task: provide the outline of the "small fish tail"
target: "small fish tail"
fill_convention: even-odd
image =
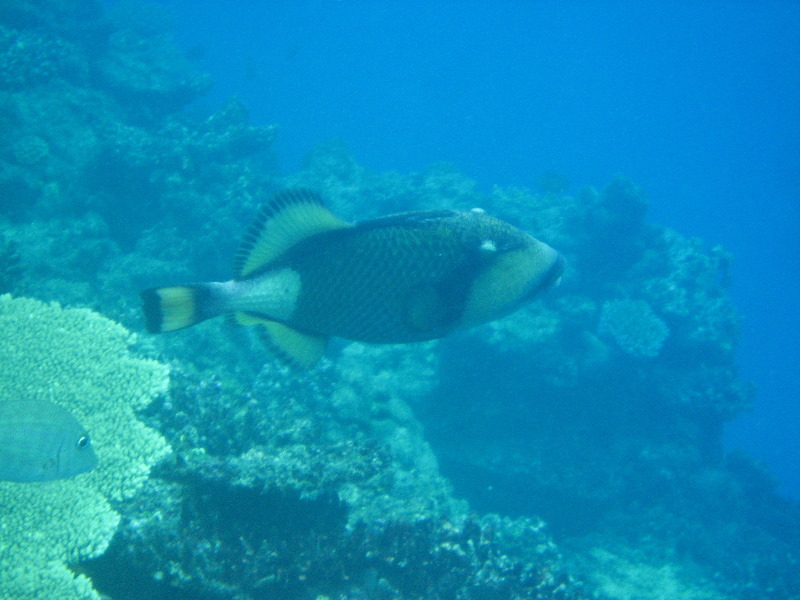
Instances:
[[[213,283],[200,283],[178,286],[153,288],[142,291],[141,295],[147,330],[152,333],[161,333],[186,328],[223,313]]]

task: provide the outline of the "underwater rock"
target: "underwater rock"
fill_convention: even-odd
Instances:
[[[560,556],[540,522],[496,517],[465,518],[463,506],[453,500],[410,410],[404,404],[405,394],[428,393],[433,386],[420,386],[418,375],[430,361],[428,349],[396,347],[375,348],[354,344],[340,364],[325,360],[312,378],[275,365],[265,367],[250,391],[236,391],[234,382],[205,378],[173,368],[171,393],[147,413],[148,422],[166,433],[177,453],[176,460],[160,464],[158,478],[120,508],[125,516],[123,529],[106,555],[81,566],[101,590],[119,600],[137,600],[181,590],[203,598],[234,597],[252,599],[283,597],[392,598],[581,598],[580,587],[559,570]],[[368,380],[375,380],[382,391],[372,398]],[[375,375],[365,377],[364,368],[375,362]],[[395,372],[384,370],[391,365],[402,367]]]
[[[13,143],[12,149],[12,153],[17,162],[24,166],[32,166],[42,161],[46,158],[50,151],[49,147],[46,141],[36,135],[31,135],[20,138]]]
[[[326,359],[311,378],[276,364],[266,364],[249,390],[240,388],[232,379],[202,378],[188,370],[173,369],[171,396],[149,416],[149,422],[167,435],[181,455],[237,458],[243,468],[249,465],[274,487],[297,489],[308,497],[330,493],[346,503],[354,520],[412,519],[439,516],[456,519],[465,513],[465,506],[450,495],[449,483],[440,476],[435,456],[423,438],[423,432],[405,400],[421,387],[413,366],[426,360],[415,361],[392,347],[387,347],[386,362],[407,363],[408,370],[387,378],[389,374],[364,378],[364,371],[357,375],[350,360],[344,360],[342,369]],[[391,389],[374,391],[367,383],[371,380],[393,382]]]
[[[211,86],[211,80],[208,75],[195,70],[189,61],[175,46],[168,31],[169,23],[165,8],[155,3],[140,5],[133,3],[120,3],[113,13],[111,19],[116,28],[109,36],[106,52],[97,62],[98,74],[105,85],[114,92],[119,101],[143,118],[150,119],[173,112],[200,96]]]
[[[88,77],[88,67],[86,59],[75,45],[54,36],[48,36],[32,31],[22,31],[0,24],[0,89],[18,90],[26,87],[43,85],[55,79],[62,78],[79,84],[85,83]]]
[[[357,522],[348,527],[345,506],[332,495],[307,498],[294,489],[278,490],[259,477],[242,484],[234,463],[213,462],[198,468],[200,462],[161,474],[174,483],[154,483],[127,506],[125,524],[106,555],[83,565],[101,591],[112,593],[115,600],[141,600],[179,590],[199,598],[239,598],[250,600],[273,598],[383,598],[418,600],[433,598],[552,599],[582,599],[581,586],[559,571],[559,557],[541,528],[526,520],[514,521],[493,516],[456,523],[441,519],[406,521]]]

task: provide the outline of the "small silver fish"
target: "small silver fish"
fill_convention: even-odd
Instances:
[[[69,478],[92,470],[98,463],[87,432],[71,413],[61,406],[42,400],[0,400],[0,481],[25,482],[45,481]]]

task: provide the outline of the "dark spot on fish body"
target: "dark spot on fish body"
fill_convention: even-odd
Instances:
[[[441,236],[430,235],[429,228],[419,227],[421,220],[413,220],[414,227],[403,226],[407,219],[386,218],[370,222],[365,226],[321,233],[299,243],[272,265],[274,269],[291,268],[300,274],[302,288],[295,313],[290,325],[302,331],[322,331],[327,334],[364,341],[416,341],[433,337],[424,332],[423,323],[446,321],[447,317],[440,308],[439,315],[424,316],[419,313],[426,301],[414,301],[422,293],[436,307],[452,305],[450,297],[456,288],[445,278],[459,258],[460,249]]]
[[[453,266],[446,275],[437,281],[420,296],[413,308],[418,331],[425,332],[429,339],[443,336],[455,329],[461,324],[463,312],[476,275],[481,268],[482,258],[478,250],[474,245],[470,243],[469,247],[462,247],[463,253],[460,261]],[[427,319],[423,319],[423,315],[427,315]]]
[[[54,479],[58,472],[58,458],[57,460],[58,452],[55,457],[48,459],[42,464],[40,468],[41,474],[40,479]]]

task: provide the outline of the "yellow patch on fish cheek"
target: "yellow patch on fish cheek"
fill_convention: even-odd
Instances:
[[[502,254],[492,261],[474,281],[462,318],[462,324],[468,326],[489,321],[505,311],[523,296],[530,283],[531,275],[533,268],[533,256],[529,249],[523,249]]]

